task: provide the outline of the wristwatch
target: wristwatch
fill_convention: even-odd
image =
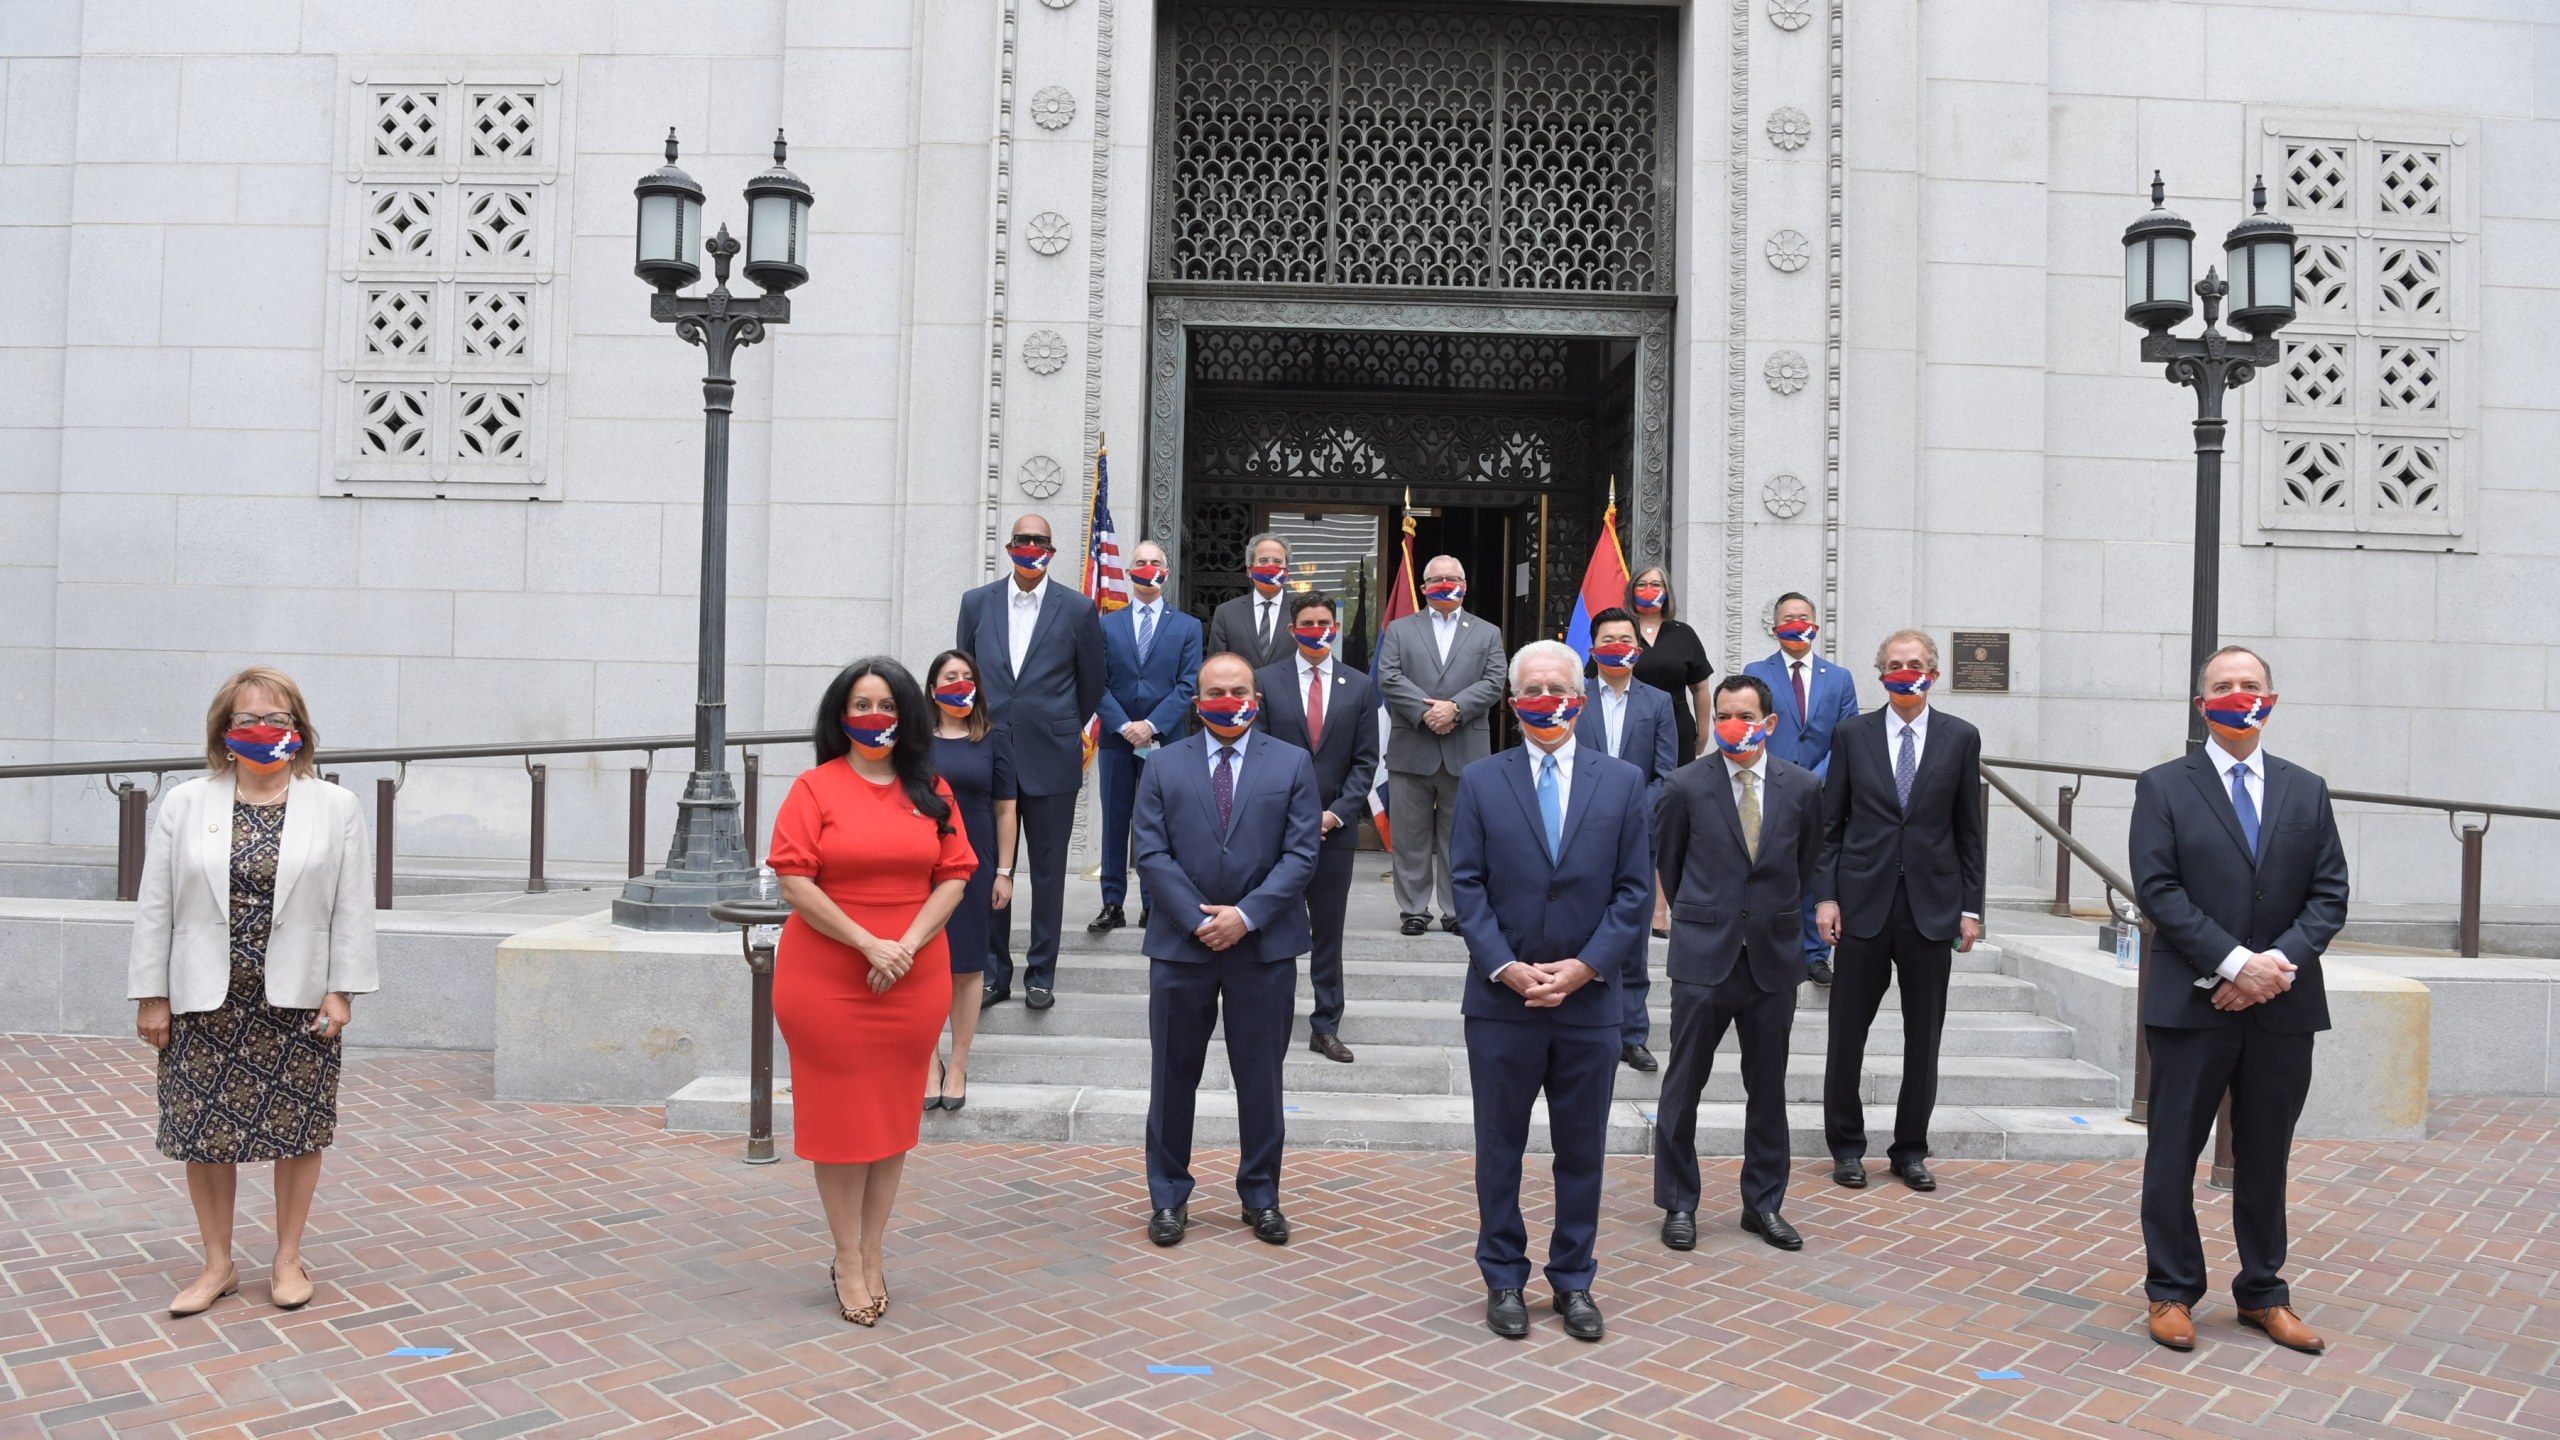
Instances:
[[[1013,867],[1002,867],[997,869],[993,872],[995,876],[1006,878],[1011,878],[1013,874]]]

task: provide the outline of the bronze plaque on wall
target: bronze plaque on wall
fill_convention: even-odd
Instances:
[[[2007,692],[2010,688],[2010,632],[1953,632],[1950,671],[1952,689],[1959,692]]]

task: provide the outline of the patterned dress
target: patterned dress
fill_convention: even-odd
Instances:
[[[172,1015],[169,1045],[160,1054],[158,1089],[161,1117],[156,1146],[164,1156],[179,1161],[230,1164],[286,1159],[327,1147],[334,1137],[342,1042],[309,1033],[316,1010],[279,1009],[267,1002],[264,977],[285,802],[268,805],[235,804],[230,867],[231,970],[225,1002],[214,1011]]]

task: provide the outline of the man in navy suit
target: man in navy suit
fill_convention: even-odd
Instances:
[[[1577,743],[1574,725],[1584,698],[1580,656],[1562,643],[1542,640],[1523,646],[1510,662],[1508,683],[1527,744],[1469,763],[1458,781],[1450,849],[1453,893],[1469,962],[1462,1005],[1471,1081],[1479,1226],[1476,1260],[1489,1291],[1486,1324],[1498,1337],[1521,1338],[1528,1333],[1526,1230],[1518,1195],[1533,1109],[1543,1091],[1552,1146],[1557,1216],[1545,1273],[1568,1335],[1599,1340],[1604,1319],[1591,1294],[1604,1156],[1622,1016],[1613,988],[1646,943],[1653,888],[1644,777],[1638,768]]]
[[[2145,772],[2137,782],[2127,856],[2140,907],[2156,928],[2141,998],[2152,1080],[2141,1214],[2148,1264],[2149,1334],[2159,1344],[2182,1351],[2194,1347],[2192,1308],[2206,1293],[2207,1278],[2193,1202],[2196,1163],[2224,1095],[2230,1096],[2234,1179],[2231,1217],[2241,1265],[2231,1289],[2241,1323],[2292,1349],[2318,1354],[2326,1345],[2293,1310],[2281,1272],[2286,1253],[2285,1190],[2290,1141],[2310,1083],[2315,1033],[2330,1026],[2320,957],[2346,920],[2350,874],[2323,777],[2265,753],[2260,730],[2277,700],[2265,660],[2243,647],[2226,647],[2207,659],[2194,688],[2210,734],[2201,749]]]
[[[1061,930],[1064,872],[1083,766],[1081,733],[1102,700],[1106,669],[1100,622],[1092,603],[1077,591],[1050,582],[1046,571],[1057,553],[1048,521],[1028,513],[1014,523],[1007,547],[1011,576],[967,591],[961,599],[954,645],[975,657],[990,719],[1008,728],[1018,789],[1019,827],[1029,846],[1033,899],[1030,944],[1025,961],[1026,1005],[1040,1011],[1054,1003],[1054,974]],[[997,1004],[1011,995],[1010,910],[994,915],[982,1006]],[[997,874],[1011,876],[1012,856],[1003,856]]]
[[[1187,1230],[1194,1109],[1210,1038],[1222,1011],[1242,1147],[1236,1184],[1246,1225],[1265,1243],[1286,1244],[1290,1233],[1278,1199],[1284,1137],[1282,1077],[1296,990],[1296,957],[1309,949],[1311,936],[1303,894],[1316,868],[1321,807],[1313,765],[1305,751],[1253,729],[1258,709],[1254,672],[1241,656],[1221,652],[1200,666],[1195,704],[1206,730],[1164,747],[1143,771],[1132,818],[1137,868],[1155,903],[1143,940],[1150,963],[1151,1092],[1146,1131],[1151,1241],[1175,1245]]]
[[[1660,1236],[1670,1249],[1693,1250],[1701,1185],[1695,1138],[1697,1106],[1728,1025],[1737,1033],[1746,1097],[1741,1226],[1778,1249],[1800,1250],[1803,1240],[1782,1215],[1790,1151],[1784,1099],[1788,1055],[1801,971],[1797,917],[1822,852],[1821,788],[1807,771],[1773,755],[1768,747],[1774,701],[1764,680],[1731,674],[1716,687],[1710,731],[1716,754],[1680,770],[1668,785],[1655,819],[1656,857],[1674,920],[1666,969],[1672,988],[1672,1041],[1656,1119],[1655,1201],[1666,1212]]]
[[[1197,618],[1171,609],[1163,596],[1170,569],[1162,546],[1149,539],[1134,546],[1129,572],[1133,603],[1100,618],[1107,666],[1096,755],[1102,812],[1101,909],[1087,928],[1096,935],[1124,925],[1130,818],[1139,774],[1148,756],[1189,712],[1196,673],[1203,657],[1203,630]],[[1145,891],[1142,883],[1141,925],[1146,922]]]
[[[1633,667],[1642,653],[1634,617],[1621,608],[1609,607],[1591,619],[1592,664],[1602,684],[1592,691],[1577,723],[1576,741],[1637,766],[1646,776],[1646,802],[1649,816],[1677,765],[1676,721],[1670,696],[1653,686],[1633,679]],[[1649,956],[1641,945],[1631,954],[1635,964],[1616,984],[1623,1016],[1620,1061],[1642,1073],[1660,1068],[1649,1048]]]
[[[1775,604],[1772,630],[1779,652],[1743,667],[1746,674],[1757,676],[1770,686],[1776,704],[1777,728],[1768,745],[1779,758],[1811,771],[1818,779],[1827,777],[1833,730],[1860,714],[1855,682],[1850,672],[1811,651],[1818,631],[1813,603],[1799,592],[1783,594]],[[1832,984],[1831,947],[1822,937],[1816,916],[1814,896],[1808,891],[1801,918],[1807,978],[1819,986]]]
[[[1319,821],[1322,843],[1306,899],[1313,940],[1309,971],[1314,1000],[1309,1048],[1333,1061],[1351,1064],[1354,1055],[1337,1035],[1344,1008],[1343,934],[1358,845],[1358,821],[1365,815],[1380,756],[1376,690],[1366,675],[1339,663],[1334,653],[1339,634],[1338,606],[1331,598],[1311,590],[1291,596],[1289,626],[1296,658],[1257,671],[1265,733],[1310,752],[1324,809]]]

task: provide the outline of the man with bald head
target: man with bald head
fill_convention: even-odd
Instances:
[[[1097,712],[1105,688],[1106,664],[1100,621],[1093,604],[1078,591],[1051,582],[1047,572],[1057,552],[1050,523],[1037,513],[1016,519],[1006,542],[1009,575],[963,593],[954,645],[974,658],[990,719],[1008,728],[1017,782],[1020,831],[1028,843],[1032,900],[1031,938],[1025,962],[1026,1005],[1043,1011],[1054,1003],[1054,975],[1061,928],[1065,864],[1083,767],[1082,730]],[[1009,912],[998,912],[993,923],[982,1006],[1009,998],[1012,973]],[[998,856],[998,875],[1011,875],[1013,856]]]
[[[1499,628],[1465,612],[1466,571],[1457,559],[1443,553],[1426,563],[1422,588],[1425,609],[1391,622],[1382,634],[1377,662],[1378,685],[1391,717],[1385,757],[1394,885],[1403,935],[1426,933],[1435,879],[1442,926],[1452,933],[1460,931],[1448,860],[1461,771],[1491,753],[1489,712],[1503,698],[1506,669]]]

